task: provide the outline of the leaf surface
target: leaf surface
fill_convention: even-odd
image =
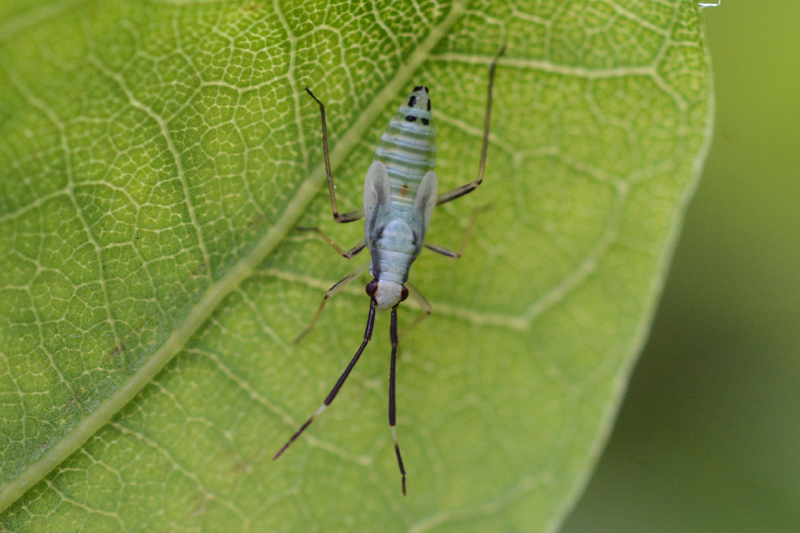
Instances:
[[[11,531],[220,530],[542,531],[556,528],[581,488],[608,432],[631,367],[646,333],[686,203],[691,194],[709,141],[711,101],[708,61],[697,10],[690,2],[417,3],[105,2],[18,2],[0,6],[0,368],[0,525]],[[313,316],[324,290],[369,258],[362,254],[349,263],[301,226],[318,226],[344,245],[359,241],[363,225],[333,225],[324,182],[318,109],[302,90],[308,84],[325,102],[340,208],[358,209],[364,177],[385,124],[414,84],[430,86],[438,135],[437,173],[442,192],[475,178],[478,166],[488,64],[503,42],[508,48],[498,68],[486,182],[476,193],[436,209],[427,240],[456,249],[474,209],[488,205],[461,261],[423,254],[411,271],[411,280],[433,305],[433,315],[401,339],[398,382],[398,432],[409,477],[409,497],[403,499],[386,416],[389,344],[387,316],[379,316],[373,341],[334,405],[275,463],[270,458],[324,398],[362,338],[368,303],[362,287],[351,286],[330,301],[318,326],[299,347],[291,342]],[[420,308],[409,301],[401,309],[401,327],[420,315]]]

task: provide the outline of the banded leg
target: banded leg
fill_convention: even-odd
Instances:
[[[300,231],[311,231],[315,232],[327,243],[331,246],[341,255],[347,259],[350,259],[364,250],[366,245],[364,238],[350,250],[346,252],[328,235],[318,228],[302,227],[295,228]]]
[[[335,192],[329,157],[329,150],[328,146],[326,118],[324,105],[312,92],[307,86],[305,90],[318,104],[320,109],[322,126],[323,145],[324,157],[329,192],[332,208],[334,220],[338,223],[346,223],[356,221],[364,217],[364,213],[363,208],[345,213],[339,213]]]
[[[471,236],[474,231],[478,215],[485,211],[489,210],[492,207],[489,205],[485,205],[474,209],[471,215],[470,220],[463,236],[458,252],[453,251],[447,248],[434,244],[424,243],[423,246],[432,251],[451,258],[456,259],[461,257]]]
[[[488,147],[489,133],[490,131],[491,119],[492,95],[496,65],[506,49],[504,45],[495,57],[490,65],[485,118],[483,139],[478,178],[474,181],[461,186],[440,195],[437,200],[437,205],[443,204],[465,195],[473,191],[479,187],[483,180]]]
[[[390,335],[392,347],[390,369],[389,398],[389,421],[395,450],[399,468],[402,478],[402,490],[404,497],[406,494],[406,475],[400,451],[396,430],[396,359],[398,343],[397,322],[397,305],[392,310],[391,318]]]
[[[296,431],[288,441],[276,454],[272,460],[277,460],[282,454],[303,432],[333,401],[362,354],[372,335],[376,309],[376,302],[372,300],[366,326],[363,342],[354,356],[323,403],[313,415]]]
[[[418,290],[411,284],[407,282],[405,285],[409,291],[409,295],[419,304],[424,314],[415,319],[413,322],[404,328],[401,335],[403,336],[407,335],[410,331],[425,319],[431,315],[432,310],[430,304]]]
[[[301,342],[305,337],[314,327],[323,311],[326,301],[340,291],[365,272],[369,266],[369,262],[359,267],[334,285],[326,292],[315,315],[312,320],[302,333],[293,341],[297,344]]]

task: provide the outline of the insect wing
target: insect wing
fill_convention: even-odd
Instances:
[[[411,227],[416,237],[417,253],[421,250],[432,215],[437,202],[438,190],[438,180],[434,171],[430,171],[426,173],[421,182],[416,195],[413,207],[412,214]]]
[[[391,199],[390,178],[385,164],[379,161],[374,161],[368,170],[365,181],[364,194],[365,234],[365,241],[368,249],[380,236],[381,230],[390,221],[391,205]]]

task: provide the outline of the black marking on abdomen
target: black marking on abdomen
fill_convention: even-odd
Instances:
[[[429,119],[425,118],[421,118],[422,123],[426,126],[429,125]]]
[[[408,102],[408,107],[414,107],[416,103],[416,98],[415,96],[411,96]]]
[[[405,118],[406,121],[411,122],[415,122],[417,119],[417,117],[409,114]],[[423,121],[426,121],[426,119],[423,119]]]

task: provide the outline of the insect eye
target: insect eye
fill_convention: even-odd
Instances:
[[[372,280],[367,284],[366,289],[367,296],[374,297],[377,292],[378,286],[378,284],[376,280]]]
[[[409,294],[409,290],[405,287],[403,287],[401,292],[401,296],[400,300],[401,302],[406,300],[408,298]]]

